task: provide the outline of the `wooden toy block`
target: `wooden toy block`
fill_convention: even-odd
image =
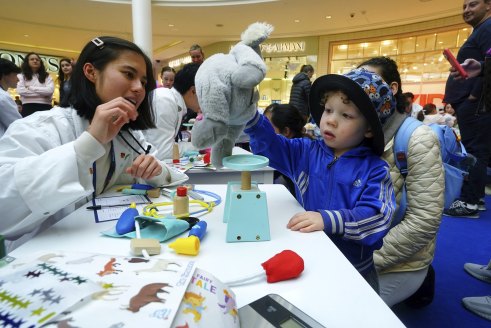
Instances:
[[[141,239],[133,238],[135,239],[131,239],[130,245],[131,251],[134,255],[142,255],[142,251],[145,249],[148,253],[150,255],[156,255],[160,254],[161,250],[161,246],[158,240],[154,239]]]

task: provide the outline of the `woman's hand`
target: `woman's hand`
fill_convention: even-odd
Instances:
[[[119,132],[123,125],[135,120],[138,116],[137,110],[134,104],[128,100],[122,97],[118,97],[106,103],[97,106],[94,116],[87,130],[88,132],[102,144],[105,144],[112,140]]]
[[[162,173],[162,167],[160,163],[156,159],[154,156],[141,154],[134,160],[131,167],[126,168],[126,173],[131,174],[135,178],[141,178],[147,180],[153,177],[157,176]]]
[[[320,213],[311,211],[304,212],[298,213],[291,218],[286,227],[294,231],[306,232],[321,231],[324,229],[324,225],[322,217]]]

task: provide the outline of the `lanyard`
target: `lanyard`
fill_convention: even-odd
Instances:
[[[104,182],[103,188],[101,194],[105,190],[109,183],[115,171],[115,165],[116,167],[115,161],[115,157],[113,141],[111,141],[110,154],[109,152],[110,160],[110,166]],[[96,162],[94,162],[93,165],[93,185],[94,189],[93,198],[94,200],[96,197],[97,186],[96,169]]]

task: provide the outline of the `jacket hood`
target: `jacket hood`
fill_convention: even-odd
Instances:
[[[303,80],[307,80],[310,81],[310,80],[307,74],[302,72],[301,72],[297,74],[296,74],[292,80],[293,83],[297,83]]]

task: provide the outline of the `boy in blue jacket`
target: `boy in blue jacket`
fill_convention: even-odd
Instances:
[[[378,292],[378,281],[373,262],[373,251],[381,247],[384,235],[388,232],[395,206],[395,199],[388,164],[380,158],[384,148],[384,138],[381,122],[387,118],[395,108],[395,101],[389,86],[377,75],[362,69],[356,69],[344,75],[329,74],[316,79],[312,86],[309,102],[312,116],[321,131],[322,140],[290,139],[276,134],[268,119],[258,113],[248,122],[245,131],[250,137],[251,147],[254,153],[269,157],[270,166],[287,176],[294,182],[297,200],[301,203],[306,211],[293,216],[287,224],[288,229],[303,232],[324,231],[373,288]]]

